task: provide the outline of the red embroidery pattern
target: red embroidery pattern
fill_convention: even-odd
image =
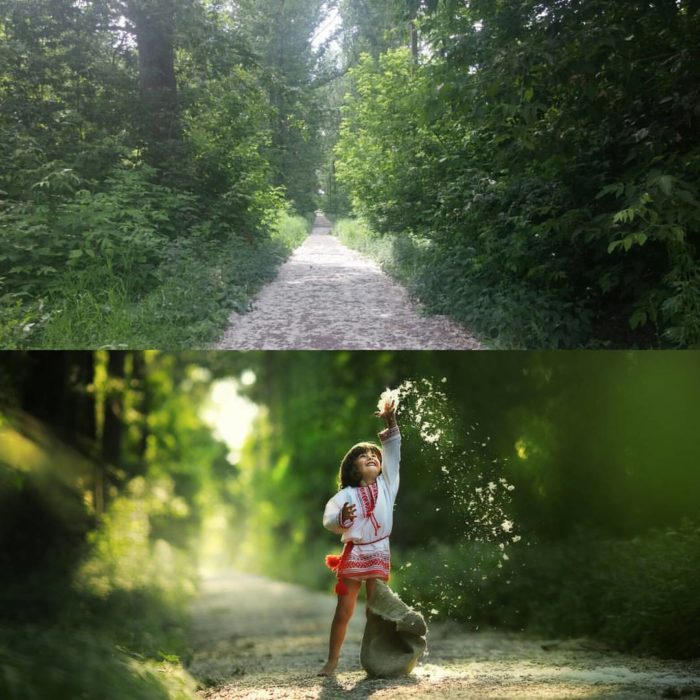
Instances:
[[[394,426],[386,429],[379,434],[380,439],[382,443],[387,441],[397,435],[400,434],[398,426]]]
[[[364,517],[369,517],[373,512],[376,502],[378,494],[378,486],[376,480],[374,483],[367,486],[358,487]]]
[[[363,512],[363,516],[369,518],[373,526],[375,535],[379,532],[380,526],[373,513],[378,497],[378,485],[376,481],[368,486],[359,487],[360,501]]]
[[[361,553],[354,548],[350,555],[342,564],[342,568],[338,573],[339,577],[352,578],[378,577],[388,580],[390,568],[390,556],[388,552]]]

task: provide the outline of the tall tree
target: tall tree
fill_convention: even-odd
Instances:
[[[316,58],[311,42],[315,31],[322,18],[323,0],[236,0],[234,14],[239,25],[252,37],[267,72],[266,82],[272,108],[271,143],[267,154],[271,164],[274,184],[283,187],[288,197],[300,212],[311,212],[316,206],[315,194],[318,188],[317,170],[321,160],[319,137],[322,93],[314,89],[313,81],[317,66]]]
[[[180,155],[178,147],[182,140],[182,130],[175,69],[175,25],[178,0],[127,0],[122,4],[125,15],[129,20],[137,42],[140,94],[144,112],[144,124],[149,156],[154,165],[164,167],[173,164]]]
[[[122,443],[124,424],[125,368],[126,351],[114,350],[108,353],[105,370],[106,374],[102,408],[103,418],[101,440],[101,460],[103,472],[100,480],[103,490],[101,501],[105,504],[109,500],[110,492],[118,483],[116,468],[122,462]]]

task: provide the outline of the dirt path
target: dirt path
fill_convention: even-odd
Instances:
[[[466,331],[450,320],[443,316],[422,317],[403,288],[391,279],[372,261],[342,244],[330,234],[330,224],[324,217],[318,216],[311,234],[280,269],[277,278],[260,292],[252,302],[252,311],[244,315],[233,313],[229,320],[230,325],[217,345],[217,349],[327,349],[480,349],[480,343]]]
[[[326,700],[333,698],[363,699],[452,698],[617,698],[645,700],[650,698],[700,696],[700,662],[686,663],[632,657],[606,651],[582,641],[557,644],[549,651],[544,651],[542,640],[494,632],[467,633],[454,623],[431,624],[429,632],[429,654],[409,678],[397,680],[368,680],[358,665],[363,618],[362,610],[358,607],[346,640],[337,678],[332,681],[314,676],[324,661],[329,627],[335,603],[332,594],[323,594],[252,576],[229,573],[206,579],[201,596],[192,609],[194,654],[189,670],[205,686],[198,695],[207,700],[303,698]]]

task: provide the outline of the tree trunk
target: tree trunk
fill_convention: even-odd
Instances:
[[[109,486],[116,485],[113,468],[121,462],[121,450],[123,426],[124,390],[124,371],[126,351],[109,351],[107,386],[104,408],[104,422],[102,436],[102,462],[104,466],[104,500],[108,501],[108,492]]]
[[[412,59],[414,65],[418,65],[419,43],[419,38],[417,24],[416,25],[420,3],[415,0],[408,0],[407,5]]]
[[[94,398],[88,389],[94,378],[94,362],[92,353],[88,351],[34,351],[28,355],[30,369],[23,386],[22,408],[54,429],[69,444],[88,449],[95,440],[96,430]]]
[[[136,351],[132,353],[132,379],[135,389],[140,393],[140,401],[138,407],[140,415],[140,420],[139,424],[140,432],[138,442],[136,446],[136,455],[138,463],[138,469],[140,473],[145,473],[146,469],[146,453],[149,434],[148,419],[151,408],[151,395],[150,388],[148,384],[146,363],[144,353],[140,351]]]
[[[418,31],[414,20],[410,21],[411,43],[411,52],[414,64],[418,64],[418,48],[419,50]]]
[[[181,140],[181,127],[179,117],[174,59],[174,34],[175,4],[174,0],[133,0],[128,4],[129,19],[133,22],[138,52],[140,93],[144,109],[146,137],[149,144],[149,154],[153,164],[159,167],[169,160],[169,147]]]
[[[70,391],[67,397],[64,422],[65,429],[70,434],[78,436],[85,445],[92,451],[96,438],[96,421],[94,393],[89,389],[94,381],[94,356],[92,352],[86,351],[73,351],[67,352],[68,368],[69,374],[68,378]]]
[[[63,424],[65,417],[65,408],[68,370],[67,353],[48,351],[35,351],[28,355],[30,367],[23,387],[22,408],[35,417],[44,422],[63,435]]]

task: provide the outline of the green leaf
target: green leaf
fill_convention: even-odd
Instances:
[[[607,185],[600,190],[597,194],[595,198],[600,199],[605,196],[609,194],[613,194],[618,197],[624,193],[625,187],[624,183],[619,182]]]
[[[640,326],[647,324],[648,317],[646,311],[638,309],[630,316],[629,323],[631,329],[635,329]]]
[[[668,175],[661,175],[656,182],[663,193],[667,195],[670,195],[673,189],[674,178]]]
[[[636,212],[635,209],[630,207],[630,208],[623,209],[615,213],[613,220],[616,223],[624,222],[624,223],[633,221]]]

